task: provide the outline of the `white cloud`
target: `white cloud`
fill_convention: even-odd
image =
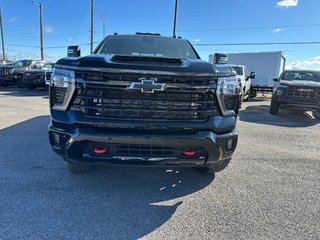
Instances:
[[[279,32],[283,32],[284,30],[280,28],[276,28],[278,29],[274,29],[272,32],[278,33]]]
[[[198,39],[194,39],[195,44],[196,43],[198,43],[202,40]]]
[[[17,19],[17,17],[12,17],[10,20],[11,23],[14,23]]]
[[[285,8],[292,7],[296,7],[298,4],[298,0],[284,0],[277,2],[277,6],[280,7],[287,7]]]
[[[312,58],[308,60],[300,60],[294,61],[288,64],[286,68],[289,69],[320,69],[320,56],[319,56]]]
[[[45,26],[44,29],[45,32],[48,33],[52,33],[54,30],[55,29],[51,26]]]

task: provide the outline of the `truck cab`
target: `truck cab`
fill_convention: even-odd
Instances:
[[[239,82],[240,88],[240,92],[242,101],[246,101],[249,100],[251,91],[251,80],[255,78],[255,73],[253,72],[249,73],[245,65],[229,65],[236,71],[237,75],[238,76],[236,76]]]

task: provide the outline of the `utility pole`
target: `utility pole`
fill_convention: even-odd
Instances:
[[[90,53],[94,52],[93,51],[93,47],[94,35],[94,0],[91,0],[91,46],[90,50],[91,48]]]
[[[102,14],[101,17],[103,21],[103,38],[105,38],[106,34],[105,28],[106,26],[106,22],[107,16],[104,14]]]
[[[39,3],[40,13],[40,48],[41,56],[41,60],[44,60],[43,45],[43,12],[42,5],[43,4]]]
[[[5,50],[4,43],[4,36],[2,22],[2,17],[1,8],[0,10],[0,28],[1,32],[2,48],[3,60],[6,60]]]
[[[178,4],[178,0],[175,0],[175,6],[174,21],[173,36],[175,39],[176,37],[176,26],[177,18]]]

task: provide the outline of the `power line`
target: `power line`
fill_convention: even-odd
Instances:
[[[268,45],[307,45],[320,44],[320,42],[318,41],[312,41],[308,42],[307,41],[303,42],[269,42],[251,43],[202,43],[192,44],[195,46],[251,46]]]
[[[90,2],[88,0],[87,5],[83,14],[81,20],[79,24],[76,32],[73,36],[73,39],[72,44],[74,44],[74,42],[78,34],[80,34],[79,30],[80,30],[81,25],[82,27],[82,23],[86,15],[87,11],[89,7]],[[84,32],[86,33],[90,32],[88,31]]]
[[[39,46],[35,45],[30,45],[14,44],[6,44],[6,46],[17,47],[32,48],[39,48]],[[61,46],[52,46],[44,47],[44,49],[53,49],[64,48],[68,47],[68,45],[65,45]],[[83,46],[89,45],[92,43],[80,43],[82,44],[78,44],[76,45]],[[98,44],[100,42],[94,42],[94,44]]]
[[[244,30],[259,30],[268,29],[287,28],[291,28],[310,27],[320,27],[320,23],[314,23],[310,24],[303,24],[285,25],[266,26],[260,26],[242,27],[237,27],[221,28],[203,29],[197,29],[183,30],[179,30],[179,32],[201,32],[220,31],[225,31]],[[168,31],[160,31],[163,32],[170,32]]]

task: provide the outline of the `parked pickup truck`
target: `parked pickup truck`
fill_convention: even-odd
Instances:
[[[199,55],[188,41],[180,38],[164,37],[157,34],[138,33],[131,35],[113,35],[105,38],[91,55],[83,57],[68,57],[61,59],[56,63],[50,85],[50,100],[51,122],[49,126],[49,138],[53,150],[67,161],[71,173],[82,173],[88,171],[94,164],[115,164],[173,166],[182,166],[197,167],[200,171],[214,173],[222,170],[227,166],[237,145],[238,133],[236,127],[239,98],[238,83],[233,69],[227,65],[214,65],[200,59]]]
[[[23,73],[26,71],[33,69],[39,69],[48,62],[44,61],[30,60],[19,60],[21,61],[16,61],[15,63],[7,65],[0,67],[0,85],[3,86],[14,85],[18,85],[18,87],[22,87],[22,81]]]
[[[250,97],[251,93],[251,80],[254,79],[255,79],[255,72],[251,72],[249,76],[246,66],[242,65],[229,65],[237,72],[237,76],[240,86],[241,93],[241,97],[242,101],[248,101]]]
[[[53,70],[54,64],[52,63],[48,63],[44,65],[39,69],[34,69],[26,71],[23,74],[22,80],[22,84],[30,89],[34,89],[38,87],[46,87],[51,78],[51,75]]]
[[[278,114],[280,108],[292,108],[299,109],[305,111],[320,111],[320,71],[302,70],[286,70],[281,74],[280,78],[275,78],[274,81],[276,82],[273,91],[272,99],[270,109],[270,113],[274,115]]]

